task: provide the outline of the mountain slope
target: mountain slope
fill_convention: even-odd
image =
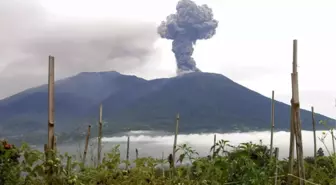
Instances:
[[[82,97],[83,98],[91,99],[94,101],[101,101],[113,93],[118,91],[123,85],[129,85],[127,84],[123,84],[123,79],[132,77],[132,76],[121,75],[120,73],[113,71],[109,72],[83,72],[78,74],[74,76],[59,80],[55,82],[55,93],[67,93]],[[10,104],[10,102],[24,97],[28,95],[41,92],[46,93],[48,92],[48,88],[47,84],[36,87],[28,89],[19,93],[4,99],[0,101],[0,104]],[[146,81],[139,78],[133,77],[134,79]]]
[[[180,132],[220,131],[228,131],[247,128],[252,129],[268,129],[270,124],[270,114],[271,100],[234,82],[222,75],[209,73],[191,73],[172,78],[151,80],[149,81],[133,76],[122,75],[116,72],[100,72],[98,73],[83,73],[56,82],[55,107],[56,131],[61,132],[68,132],[79,125],[89,123],[94,124],[98,118],[98,107],[103,101],[104,109],[103,116],[109,127],[104,128],[105,133],[116,132],[126,129],[157,129],[169,131],[174,131],[174,118],[177,112],[180,113]],[[47,120],[47,85],[30,89],[0,101],[0,126],[15,133],[45,131]],[[275,103],[275,121],[277,129],[289,129],[289,122],[290,106],[280,102]],[[311,129],[311,113],[302,109],[301,113],[303,129]],[[329,118],[316,114],[317,120],[324,120]]]
[[[121,90],[142,82],[146,82],[146,80],[132,76],[122,75],[116,72],[91,72],[93,73],[84,72],[69,78],[63,79],[55,82],[55,119],[57,123],[56,130],[58,131],[62,131],[75,128],[85,116],[88,111],[95,105],[99,104],[106,98]],[[0,101],[0,127],[6,127],[6,130],[16,133],[29,132],[33,130],[37,131],[46,129],[48,110],[48,88],[46,84],[38,87],[29,89],[7,98]]]
[[[48,115],[47,111],[48,103],[48,92],[36,92],[28,95],[16,100],[11,101],[10,104],[5,104],[0,103],[0,113],[1,123],[6,126],[7,130],[17,131],[24,132],[28,132],[40,130],[45,130],[47,126]],[[84,116],[83,112],[85,112],[87,107],[93,106],[93,102],[88,99],[77,96],[73,94],[67,93],[61,93],[57,92],[55,95],[55,112],[56,122],[68,122],[73,120],[73,118]],[[62,124],[58,124],[59,129],[67,129],[68,127]]]
[[[104,118],[110,120],[116,124],[123,125],[132,128],[144,128],[143,125],[155,129],[174,130],[174,117],[178,111],[180,114],[180,129],[185,132],[200,131],[229,130],[246,127],[250,129],[268,129],[270,124],[271,106],[271,100],[268,98],[246,88],[219,74],[201,73],[192,73],[179,77],[161,80],[165,82],[159,89],[152,91],[148,94],[137,99],[123,109],[109,112]],[[280,102],[276,102],[275,107],[275,120],[277,129],[289,129],[289,122],[290,106]],[[302,109],[301,114],[303,129],[311,129],[311,113]],[[103,102],[108,107],[112,105],[111,97]],[[330,119],[317,114],[315,119]]]

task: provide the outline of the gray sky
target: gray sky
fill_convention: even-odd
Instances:
[[[32,0],[28,1],[10,0],[1,0],[0,5],[0,25],[7,25],[0,29],[0,98],[42,83],[46,83],[47,58],[50,53],[56,57],[57,79],[84,71],[116,70],[126,74],[134,74],[148,79],[175,76],[175,61],[171,48],[171,41],[159,39],[156,33],[156,26],[168,15],[175,12],[176,0],[126,0],[122,1],[112,0],[102,0],[98,1],[88,0]],[[194,57],[198,66],[202,71],[220,73],[243,85],[264,95],[270,96],[273,89],[277,100],[288,103],[290,99],[290,79],[292,56],[292,39],[298,39],[298,54],[301,105],[308,110],[313,104],[316,111],[336,118],[336,110],[335,106],[336,90],[333,80],[336,76],[334,72],[336,64],[336,27],[334,23],[336,18],[336,1],[332,0],[214,0],[194,0],[200,4],[206,3],[213,8],[215,18],[219,20],[219,25],[217,33],[212,39],[198,42],[195,48]]]

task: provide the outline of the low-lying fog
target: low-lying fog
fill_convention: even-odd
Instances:
[[[139,157],[151,156],[157,158],[161,158],[164,151],[165,159],[172,151],[174,135],[168,135],[162,132],[150,131],[132,131],[112,137],[105,137],[102,139],[103,143],[103,152],[109,152],[115,145],[120,144],[120,151],[122,156],[126,157],[127,135],[130,135],[130,159],[135,159],[135,149],[137,148],[139,152]],[[240,143],[247,142],[260,143],[260,139],[264,145],[269,145],[270,141],[270,132],[266,131],[261,132],[232,133],[196,134],[178,135],[177,143],[182,144],[186,143],[197,151],[202,156],[210,155],[210,148],[213,144],[214,134],[216,134],[217,140],[223,139],[225,140],[229,140],[231,145],[237,145]],[[279,147],[279,158],[287,158],[289,151],[289,143],[290,133],[285,131],[279,131],[274,133],[274,147]],[[84,140],[80,142],[68,144],[65,144],[58,146],[58,150],[62,153],[67,152],[74,155],[79,155],[79,151],[83,154],[84,144]],[[304,154],[306,156],[313,156],[313,131],[302,131]],[[326,155],[328,155],[327,151],[320,140],[323,131],[316,131],[317,143],[317,148],[322,147]],[[329,132],[325,132],[327,135],[325,141],[325,143],[329,150],[332,151],[332,144],[331,135]],[[96,156],[97,151],[95,142],[93,138],[89,147],[88,154],[89,156],[92,151]]]

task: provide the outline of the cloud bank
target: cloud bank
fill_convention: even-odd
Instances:
[[[47,73],[48,55],[55,55],[56,75],[57,79],[72,75],[79,72],[86,71],[103,71],[116,70],[120,72],[126,72],[140,67],[145,64],[155,51],[154,44],[158,37],[156,33],[156,25],[153,23],[134,22],[119,20],[87,20],[83,21],[75,20],[59,20],[53,19],[52,15],[48,14],[37,0],[28,1],[10,0],[0,1],[0,24],[3,25],[0,31],[0,86],[5,88],[0,93],[0,98],[36,85],[42,84],[47,82]]]
[[[128,134],[130,137],[130,159],[135,159],[135,150],[138,149],[140,157],[147,157],[149,156],[157,158],[161,158],[163,153],[165,159],[173,150],[173,146],[174,136],[160,132],[150,131],[132,131],[120,136],[109,137],[105,137],[102,139],[103,143],[103,152],[110,152],[113,147],[120,145],[121,158],[126,158],[127,138]],[[178,135],[177,144],[187,144],[197,151],[200,156],[206,156],[210,154],[210,149],[213,144],[213,140],[214,134],[216,134],[217,140],[223,139],[228,140],[230,144],[235,146],[245,142],[260,143],[260,139],[264,145],[269,145],[270,141],[270,132],[265,131],[263,132],[231,133],[221,133],[198,134],[184,134]],[[285,131],[279,131],[274,133],[274,147],[279,147],[279,159],[288,158],[289,157],[289,145],[290,133]],[[304,156],[313,156],[313,132],[309,131],[302,131],[303,146],[304,152]],[[58,146],[60,153],[68,152],[74,155],[79,155],[83,150],[84,144],[82,141],[77,143],[62,144]],[[322,142],[318,138],[322,136],[322,131],[316,131],[317,141],[317,149],[322,148],[326,156],[328,153]],[[332,151],[332,142],[330,133],[328,133],[325,139],[325,143],[331,153]],[[90,146],[90,150],[96,151],[96,139],[92,139]],[[44,146],[37,147],[42,151]]]
[[[236,146],[242,143],[247,142],[260,143],[261,140],[264,145],[270,145],[270,132],[265,131],[263,132],[232,133],[221,133],[201,134],[184,134],[178,135],[177,143],[182,144],[187,143],[200,153],[200,155],[206,156],[210,153],[210,148],[213,144],[213,140],[214,134],[216,134],[217,140],[223,139],[225,140],[229,140],[230,144]],[[144,134],[131,132],[127,134],[130,135],[131,144],[132,151],[140,147],[143,155],[150,156],[161,157],[162,152],[171,153],[173,144],[174,137],[173,135],[157,136],[149,134],[147,130]],[[290,133],[285,131],[279,131],[274,133],[274,147],[279,147],[279,158],[287,158],[289,154],[289,145]],[[302,132],[304,155],[307,156],[313,156],[313,132],[303,130]],[[106,137],[102,139],[106,146],[105,147],[107,151],[112,147],[109,146],[117,144],[115,143],[121,144],[121,149],[125,148],[127,139],[126,135],[119,137]],[[322,137],[322,131],[316,131],[317,149],[322,146],[326,156],[328,154],[322,142],[317,139]],[[327,133],[325,140],[326,145],[331,152],[332,150],[332,144],[331,135]]]

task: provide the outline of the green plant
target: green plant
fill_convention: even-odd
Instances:
[[[279,160],[270,157],[270,150],[264,144],[242,143],[237,146],[231,146],[227,140],[219,140],[210,150],[216,154],[212,157],[200,157],[196,151],[186,144],[182,144],[177,147],[177,151],[179,154],[178,162],[188,161],[192,166],[180,166],[176,168],[176,172],[173,176],[170,169],[163,170],[158,168],[169,161],[165,159],[155,159],[151,157],[138,158],[133,161],[125,161],[121,160],[119,145],[114,146],[108,153],[105,153],[102,163],[97,166],[93,165],[84,166],[84,164],[76,161],[74,157],[67,154],[62,154],[51,151],[44,153],[30,148],[28,145],[24,144],[19,148],[6,149],[4,145],[0,145],[1,173],[1,183],[7,185],[42,185],[46,184],[79,185],[115,184],[122,185],[143,185],[147,184],[166,185],[180,184],[187,185],[219,185],[229,183],[233,184],[254,185],[268,185],[274,183],[274,176],[275,168],[278,168],[278,184],[286,184],[287,177],[288,163],[287,159]],[[336,172],[333,163],[335,156],[319,156],[316,162],[316,166],[311,157],[305,158],[306,176],[309,181],[321,184],[331,184],[335,183],[334,173]],[[126,162],[130,167],[127,171],[120,166]],[[19,161],[16,157],[21,155],[22,159]],[[294,185],[299,184],[296,178]],[[297,165],[296,160],[294,165]]]
[[[10,183],[12,184],[17,183],[17,180],[20,176],[20,170],[19,159],[20,155],[19,154],[19,150],[13,145],[9,143],[5,140],[1,141],[0,139],[0,184]]]

